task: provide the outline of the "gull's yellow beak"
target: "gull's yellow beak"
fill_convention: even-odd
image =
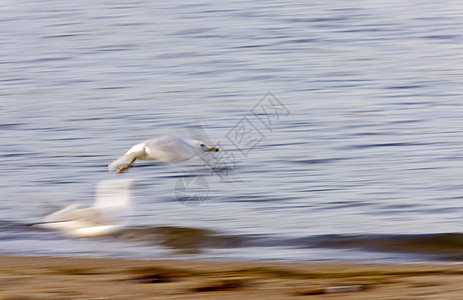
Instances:
[[[213,152],[219,152],[219,148],[213,147],[207,149],[204,151]]]

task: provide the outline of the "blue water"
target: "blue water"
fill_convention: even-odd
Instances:
[[[302,261],[404,262],[432,261],[463,250],[458,233],[449,244],[445,234],[462,232],[463,205],[463,81],[463,8],[458,2],[400,1],[379,2],[363,1],[234,1],[230,2],[200,1],[29,1],[4,1],[0,13],[0,168],[0,254],[127,257],[132,258],[182,258]],[[121,239],[84,240],[72,239],[30,226],[52,211],[77,202],[90,206],[94,198],[94,189],[99,181],[117,177],[106,165],[140,141],[168,133],[205,138],[210,144],[219,144],[232,159],[225,169],[213,172],[201,163],[179,165],[139,162],[122,176],[136,180],[133,196],[136,212],[131,225],[146,228],[172,227],[214,230],[219,236],[240,238],[244,242],[236,246],[204,247],[198,253],[180,254],[155,239],[150,243]],[[176,200],[175,187],[180,177],[200,173],[208,184],[207,198],[198,205],[184,205]],[[279,102],[280,115],[260,111],[269,91]],[[254,132],[244,148],[235,133],[243,123]],[[426,250],[409,236],[430,239],[447,250]],[[382,241],[409,240],[411,251],[383,246]]]

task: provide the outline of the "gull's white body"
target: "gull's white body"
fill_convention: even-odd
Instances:
[[[92,206],[87,208],[80,208],[79,205],[73,204],[63,209],[46,216],[43,223],[36,226],[47,229],[56,230],[68,236],[78,238],[91,238],[109,236],[116,234],[125,228],[128,224],[128,218],[132,211],[130,195],[130,188],[133,180],[107,180],[99,183],[96,190],[96,199]]]
[[[200,141],[187,139],[169,135],[144,141],[134,146],[122,156],[109,164],[109,169],[115,169],[120,165],[124,163],[129,162],[135,159],[144,160],[152,160],[162,162],[176,162],[189,160],[203,153],[206,146]]]

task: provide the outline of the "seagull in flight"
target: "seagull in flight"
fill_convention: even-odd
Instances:
[[[117,173],[121,173],[131,167],[135,160],[152,160],[162,162],[177,162],[189,160],[205,152],[219,152],[218,148],[209,146],[205,143],[199,140],[188,139],[176,136],[169,135],[147,140],[135,145],[131,148],[122,156],[110,163],[108,167],[111,170],[118,168]]]
[[[96,190],[95,200],[92,206],[84,208],[77,204],[72,204],[45,217],[43,222],[36,225],[38,227],[53,230],[60,232],[64,235],[75,238],[94,238],[111,236],[120,232],[127,228],[132,214],[131,189],[133,180],[129,179],[119,179],[117,180],[103,180],[97,185]]]

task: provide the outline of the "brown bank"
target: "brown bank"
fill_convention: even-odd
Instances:
[[[154,260],[134,260],[79,258],[55,258],[3,256],[0,260],[0,299],[22,300],[37,299],[276,299],[463,299],[463,265],[414,265],[372,264],[329,264],[307,263],[266,263]]]

